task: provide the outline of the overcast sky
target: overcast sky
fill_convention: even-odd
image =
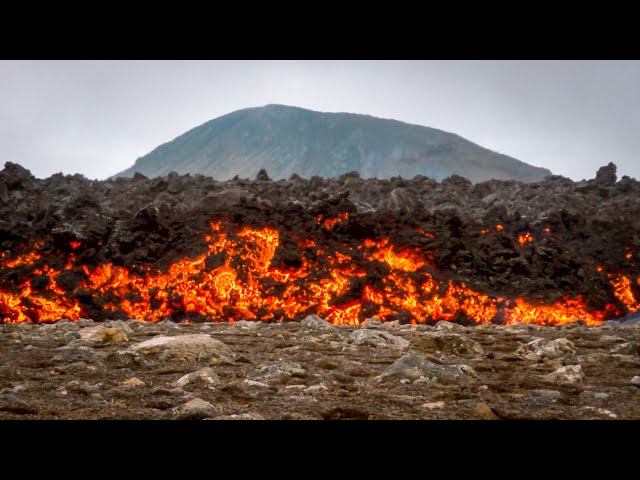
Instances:
[[[618,165],[618,176],[627,175],[640,179],[640,61],[116,61],[0,61],[0,169],[6,160],[22,164],[40,178],[58,172],[81,173],[90,178],[105,178],[126,168],[155,147],[211,119],[241,108],[277,103],[325,111],[363,113],[433,127],[455,133],[488,148],[575,179],[593,178],[598,167],[612,161]]]

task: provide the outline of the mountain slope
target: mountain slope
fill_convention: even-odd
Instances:
[[[205,174],[223,181],[238,175],[243,178],[254,178],[261,168],[265,168],[272,179],[286,178],[295,173],[307,179],[315,175],[323,177],[333,177],[355,170],[364,178],[389,178],[395,175],[410,179],[416,175],[425,175],[439,181],[455,173],[476,182],[493,178],[538,181],[551,174],[549,170],[532,166],[505,155],[481,147],[457,135],[432,128],[364,115],[345,113],[325,113],[281,105],[268,106],[239,110],[215,119],[191,130],[136,160],[135,165],[115,176],[132,176],[136,171],[150,177],[165,175],[173,171],[180,173]]]

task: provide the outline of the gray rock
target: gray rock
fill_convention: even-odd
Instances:
[[[206,334],[188,334],[190,335],[168,336],[158,336],[151,339],[132,346],[130,351],[141,353],[151,358],[160,361],[171,361],[178,362],[207,360],[214,363],[228,362],[232,362],[234,358],[234,354],[228,346],[222,342],[213,338]]]
[[[440,409],[445,407],[445,402],[441,401],[436,401],[438,402],[431,402],[421,405],[421,408],[428,410]]]
[[[115,320],[109,320],[111,321],[103,322],[103,326],[110,328],[118,328],[122,330],[125,334],[130,335],[134,334],[134,330],[130,326],[131,321]],[[133,322],[139,323],[134,320]]]
[[[119,327],[107,327],[102,325],[78,329],[79,336],[83,341],[94,344],[102,344],[126,342],[128,341],[128,337],[123,328]],[[132,330],[127,327],[130,332]]]
[[[77,327],[82,328],[94,326],[96,325],[96,322],[91,319],[86,319],[82,318],[78,320],[75,323]]]
[[[441,320],[436,323],[435,328],[437,331],[460,332],[466,332],[466,328],[463,326],[450,321]]]
[[[436,381],[442,384],[459,384],[466,383],[470,380],[470,376],[468,372],[456,365],[442,365],[430,362],[419,357],[413,354],[407,354],[402,357],[385,369],[381,375],[375,379],[378,381],[398,381],[404,379],[414,381],[422,377]]]
[[[606,400],[610,395],[604,392],[595,392],[590,390],[586,390],[582,392],[581,392],[579,396],[580,397],[588,400],[592,398],[599,400]]]
[[[547,375],[542,376],[542,380],[546,382],[561,385],[574,385],[580,383],[584,378],[581,365],[572,365],[563,367]]]
[[[382,327],[382,328],[389,329],[393,329],[397,328],[401,326],[401,323],[397,320],[391,322],[387,321],[388,322],[383,322]]]
[[[220,391],[225,394],[225,396],[242,400],[247,400],[256,399],[260,397],[264,397],[265,394],[272,391],[272,387],[261,382],[257,382],[245,379],[244,381],[232,381],[220,387]]]
[[[480,344],[464,335],[452,333],[446,333],[442,332],[429,332],[416,335],[412,338],[411,344],[413,348],[421,351],[425,351],[429,352],[438,351],[449,353],[459,356],[468,356],[481,355],[485,352]]]
[[[301,333],[331,333],[336,331],[336,328],[328,322],[324,320],[316,315],[308,315],[301,323]]]
[[[386,347],[402,349],[409,347],[409,341],[385,331],[362,329],[357,329],[351,333],[348,339],[349,343],[358,346]]]
[[[488,206],[492,205],[497,199],[498,195],[497,193],[492,193],[482,198],[482,201],[483,205]]]
[[[637,376],[637,375],[633,377],[630,382],[631,382],[631,384],[640,386],[640,376]]]
[[[257,330],[262,328],[263,326],[263,322],[259,321],[253,321],[241,320],[231,324],[235,328],[239,328],[245,330]]]
[[[366,328],[377,327],[382,326],[383,323],[379,317],[370,317],[365,320],[362,325]]]
[[[265,388],[269,388],[269,385],[265,383],[252,380],[248,379],[245,379],[243,383],[244,383],[250,387]]]
[[[620,343],[613,346],[610,350],[612,354],[635,355],[640,355],[640,345],[636,342],[626,342],[624,343]]]
[[[148,367],[153,365],[153,362],[144,355],[140,353],[128,350],[118,350],[120,351],[111,352],[104,357],[104,362],[111,367],[116,368],[128,368],[132,369]]]
[[[614,163],[610,162],[608,165],[600,167],[596,173],[596,177],[594,181],[596,185],[605,187],[615,185],[617,178],[617,167]]]
[[[203,386],[212,386],[220,383],[219,377],[213,369],[209,367],[205,367],[195,372],[190,373],[183,376],[175,382],[176,386],[183,387],[188,385]]]
[[[565,338],[559,338],[554,340],[550,340],[543,338],[536,338],[536,339],[526,344],[519,347],[516,351],[516,355],[520,355],[529,360],[534,361],[541,359],[557,359],[569,354],[575,354],[576,350],[575,346],[572,342]]]
[[[613,343],[617,343],[624,342],[624,339],[620,337],[616,336],[608,335],[603,335],[599,337],[598,341],[601,343],[606,343],[604,344]]]
[[[216,408],[210,403],[199,398],[196,398],[188,402],[173,409],[172,410],[173,415],[178,419],[183,420],[202,420],[202,419],[215,417],[217,413]]]
[[[563,366],[573,365],[577,365],[580,364],[580,363],[576,355],[572,354],[569,354],[562,358],[561,362]]]
[[[72,342],[81,338],[78,332],[76,331],[69,331],[64,333],[63,338],[65,344]]]
[[[618,418],[618,415],[606,409],[590,406],[585,406],[582,410],[583,412],[591,415],[595,414],[597,416],[594,418],[603,418],[601,417],[607,418],[614,419]]]
[[[262,366],[259,370],[260,378],[271,384],[286,384],[292,377],[305,378],[308,376],[306,370],[300,363],[294,362],[279,362],[277,363],[273,363]]]

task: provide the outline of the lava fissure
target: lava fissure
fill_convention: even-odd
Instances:
[[[75,320],[84,316],[117,318],[122,317],[155,322],[165,318],[216,321],[300,319],[311,313],[321,315],[333,323],[358,324],[368,317],[377,316],[384,320],[401,320],[421,323],[442,320],[480,323],[497,322],[508,324],[518,323],[561,324],[583,319],[589,325],[596,325],[622,312],[609,302],[602,310],[590,309],[581,296],[565,296],[550,305],[521,298],[507,299],[490,295],[468,288],[465,282],[445,278],[433,262],[434,252],[417,247],[397,246],[388,239],[367,239],[354,245],[338,242],[333,237],[293,238],[299,255],[297,266],[273,264],[281,242],[281,233],[272,227],[254,228],[220,221],[210,223],[211,231],[205,235],[206,251],[192,258],[184,258],[170,264],[167,269],[156,269],[149,265],[128,268],[107,263],[93,267],[78,264],[76,255],[69,253],[65,267],[57,270],[46,263],[47,251],[42,241],[32,250],[2,259],[1,270],[14,270],[19,280],[15,289],[0,289],[0,313],[4,322],[49,322],[64,318]],[[628,277],[610,275],[614,295],[631,313],[639,310]],[[69,245],[74,252],[82,247],[78,245]]]

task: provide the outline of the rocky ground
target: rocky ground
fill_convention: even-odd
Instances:
[[[561,327],[483,325],[471,328],[444,321],[432,326],[367,321],[364,327],[332,326],[314,315],[300,322],[270,323],[256,322],[181,324],[165,321],[155,324],[132,321],[61,321],[54,324],[0,324],[0,419],[640,419],[640,329],[639,324],[586,327],[579,322]]]

